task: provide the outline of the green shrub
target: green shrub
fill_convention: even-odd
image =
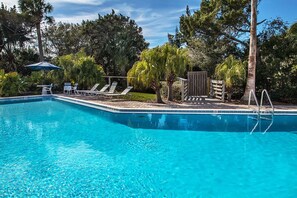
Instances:
[[[40,88],[37,87],[37,85],[42,84],[47,84],[44,82],[44,78],[45,79],[43,74],[41,73],[43,72],[34,72],[36,71],[32,72],[30,76],[28,76],[24,77],[24,80],[27,88],[26,90],[30,92],[36,92],[40,93]]]
[[[99,83],[104,84],[104,79],[102,78],[105,74],[101,65],[96,64],[94,58],[86,55],[83,50],[78,53],[74,54],[66,55],[58,57],[55,61],[55,64],[61,66],[63,70],[57,71],[52,71],[48,73],[48,76],[53,82],[56,86],[62,86],[64,82],[78,83],[80,89],[86,89],[91,88],[94,84]]]
[[[173,99],[176,100],[181,100],[181,85],[180,81],[175,81],[173,84],[172,89],[173,87]],[[163,81],[162,84],[161,93],[163,98],[167,98],[168,96],[168,88],[167,83]]]
[[[0,96],[8,97],[11,96],[16,96],[22,93],[24,90],[25,85],[20,76],[17,72],[4,73],[4,70],[0,70]]]

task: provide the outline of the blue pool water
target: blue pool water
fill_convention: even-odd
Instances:
[[[257,122],[245,115],[176,115],[154,114],[115,114],[55,100],[35,101],[26,103],[0,104],[0,196],[40,196],[53,197],[57,196],[72,197],[231,197],[297,197],[297,116],[275,116],[273,124],[265,134],[260,133],[269,126],[270,121],[262,121],[253,134],[249,133]]]

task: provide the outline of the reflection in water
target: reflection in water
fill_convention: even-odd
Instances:
[[[272,119],[262,119],[258,120],[253,118],[255,117],[248,115],[213,114],[205,115],[165,114],[115,114],[106,112],[105,114],[111,114],[107,117],[113,121],[126,125],[133,128],[156,129],[181,130],[204,131],[231,132],[260,132],[267,133],[265,132],[284,131],[297,131],[296,116],[276,116]]]
[[[264,119],[256,120],[253,116],[245,115],[233,115],[227,114],[221,115],[213,114],[205,115],[167,114],[117,114],[105,113],[112,115],[106,116],[111,120],[128,126],[133,128],[156,129],[181,130],[206,131],[233,132],[260,132],[287,131],[296,131],[297,127],[295,121],[297,116],[276,116],[272,119]]]
[[[132,128],[154,129],[177,130],[203,131],[218,132],[268,132],[289,131],[287,132],[297,131],[296,116],[274,115],[273,122],[268,119],[262,119],[260,120],[254,119],[254,115],[226,114],[174,114],[130,113],[114,113],[93,109],[91,108],[73,104],[66,102],[62,102],[67,105],[81,109],[87,109],[91,113],[104,119],[123,124]]]

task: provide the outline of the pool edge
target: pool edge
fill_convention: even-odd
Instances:
[[[114,113],[151,113],[160,114],[164,113],[169,114],[255,114],[255,111],[248,109],[192,109],[165,109],[137,108],[133,108],[117,107],[109,105],[104,104],[100,104],[89,101],[58,95],[52,94],[54,95],[40,95],[20,96],[0,98],[0,101],[17,101],[31,99],[35,99],[52,98],[63,101],[84,106]],[[275,115],[297,115],[297,110],[285,110],[275,109]]]

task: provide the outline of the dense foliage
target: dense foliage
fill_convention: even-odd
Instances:
[[[140,57],[140,61],[136,62],[133,67],[128,73],[128,76],[131,77],[131,81],[136,87],[139,83],[146,87],[151,87],[155,92],[157,96],[157,102],[162,103],[161,93],[160,91],[162,86],[161,81],[166,79],[168,87],[168,100],[173,100],[173,96],[172,85],[176,78],[178,76],[183,74],[186,68],[187,62],[187,54],[185,49],[180,49],[175,46],[169,44],[165,44],[165,45],[148,50],[143,51]]]
[[[268,28],[259,39],[260,43],[259,54],[260,61],[258,62],[257,79],[257,87],[261,89],[262,88],[268,88],[272,92],[275,99],[287,100],[284,98],[296,98],[297,84],[297,75],[296,71],[297,65],[297,32],[294,28],[297,23],[293,24],[289,29],[288,27],[278,21],[274,21],[275,25],[279,26],[277,28],[273,27]]]
[[[103,77],[104,73],[102,66],[96,64],[94,58],[91,57],[86,55],[82,50],[81,52],[80,52],[76,54],[71,54],[58,57],[56,61],[55,60],[56,64],[61,66],[63,70],[57,71],[51,71],[50,75],[52,76],[52,80],[57,84],[55,85],[63,85],[60,83],[64,82],[67,82],[78,83],[80,89],[86,89],[91,88],[94,84],[98,83],[103,82],[102,75]]]
[[[81,25],[77,24],[65,23],[61,23],[61,22],[57,24],[52,24],[46,28],[46,30],[44,34],[45,39],[48,46],[46,49],[47,53],[54,54],[58,56],[61,56],[69,54],[73,54],[78,52],[83,48],[84,48],[88,45],[85,41],[85,37],[83,34],[83,30]]]
[[[23,82],[24,83],[18,73],[16,72],[5,73],[4,70],[0,70],[0,96],[16,96],[23,92],[24,86]]]
[[[155,92],[157,97],[157,102],[159,103],[163,103],[160,90],[162,85],[161,86],[161,81],[164,77],[164,68],[165,62],[164,55],[162,52],[160,47],[157,47],[152,49],[143,51],[140,56],[140,61],[136,62],[128,73],[128,77],[130,77],[130,82],[136,87],[140,85],[138,84],[148,87],[152,88]]]
[[[24,51],[28,52],[31,51],[24,48],[26,43],[30,40],[29,36],[30,28],[30,23],[24,19],[22,15],[18,13],[16,7],[10,8],[5,7],[2,2],[0,10],[0,53],[0,69],[4,69],[5,72],[20,71],[20,67],[19,63],[20,63],[22,59],[31,59],[29,58],[35,59],[31,56],[27,58],[21,55],[25,53],[22,52]]]
[[[225,59],[221,64],[218,64],[215,70],[215,75],[218,80],[224,80],[225,82],[226,88],[228,92],[230,95],[229,99],[231,99],[231,95],[233,91],[234,88],[242,88],[246,78],[246,64],[244,63],[240,60],[235,59],[234,56],[231,55]]]
[[[79,83],[79,88],[89,88],[98,82],[102,82],[102,77],[105,73],[103,70],[112,75],[126,75],[127,72],[138,59],[142,50],[147,48],[148,46],[143,37],[141,28],[130,18],[114,12],[105,16],[99,16],[98,20],[90,21],[86,21],[81,24],[57,23],[48,23],[43,27],[41,27],[42,22],[53,22],[53,18],[47,16],[54,8],[43,0],[19,0],[20,13],[15,6],[12,8],[7,8],[2,2],[0,10],[0,69],[3,69],[5,73],[10,72],[17,72],[21,75],[27,90],[35,93],[37,84],[55,82],[55,89],[61,89],[64,82],[69,81]],[[23,66],[45,59],[43,54],[44,52],[46,60],[62,67],[62,71],[42,72],[33,72]],[[38,51],[33,45],[38,41]],[[80,52],[83,50],[87,53]]]
[[[146,43],[143,37],[142,32],[142,28],[138,27],[134,20],[132,20],[128,17],[115,13],[112,9],[112,13],[108,14],[104,16],[99,15],[99,18],[93,21],[89,21],[83,22],[83,33],[87,38],[88,47],[87,45],[86,48],[87,53],[91,55],[95,58],[96,62],[103,66],[104,70],[107,75],[120,75],[125,76],[127,72],[138,59],[138,57],[142,51],[148,47],[148,43]]]
[[[181,39],[186,45],[189,50],[190,61],[195,66],[207,71],[211,77],[215,77],[215,69],[218,64],[222,64],[227,57],[231,55],[243,62],[248,61],[249,43],[250,20],[251,5],[249,0],[237,1],[209,0],[202,0],[199,9],[191,13],[188,7],[185,13],[180,19],[180,35]],[[296,91],[296,81],[295,70],[297,58],[296,55],[296,49],[297,41],[294,32],[296,28],[296,23],[290,28],[279,18],[269,21],[265,20],[257,23],[258,27],[257,38],[258,42],[257,46],[256,89],[259,90],[264,88],[271,92],[274,99],[283,100],[284,98],[297,97],[292,94]]]
[[[229,54],[233,54],[237,56],[242,56],[243,51],[248,47],[248,43],[246,40],[248,35],[250,22],[249,19],[250,13],[249,0],[235,1],[213,0],[201,0],[200,9],[191,13],[188,7],[185,15],[181,16],[180,21],[180,29],[184,41],[189,48],[194,65],[197,65],[204,70],[208,71],[211,75],[214,74],[214,70],[216,65],[224,60]]]

